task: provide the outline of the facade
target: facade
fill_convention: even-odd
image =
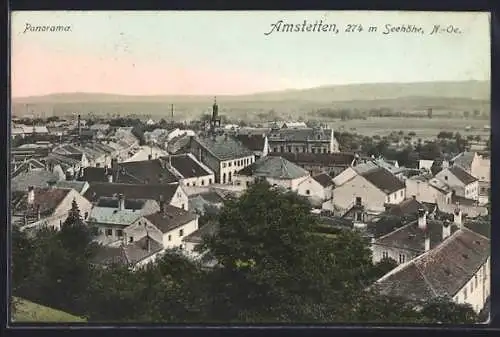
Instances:
[[[243,144],[243,145],[254,153],[256,160],[269,154],[269,145],[267,136],[264,134],[260,135],[250,134],[237,134],[234,138]]]
[[[297,193],[304,196],[309,197],[323,201],[329,200],[332,198],[333,184],[332,178],[326,173],[322,173],[312,177],[310,176],[300,182],[297,189]]]
[[[434,177],[450,187],[452,191],[454,191],[456,195],[463,197],[467,199],[475,200],[479,201],[479,181],[474,177],[458,166],[452,166],[444,169]]]
[[[183,154],[173,155],[167,156],[169,166],[178,176],[182,177],[180,180],[180,184],[184,186],[207,186],[215,183],[215,173],[208,167],[196,159],[191,153]]]
[[[339,152],[339,145],[336,139],[335,140],[333,129],[323,129],[322,127],[314,128],[281,128],[273,126],[267,136],[269,144],[270,152],[289,153],[293,152],[320,153],[332,153]]]

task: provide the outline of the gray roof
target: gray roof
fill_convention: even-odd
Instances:
[[[310,128],[306,128],[290,129],[285,128],[283,129],[275,130],[271,130],[269,133],[268,138],[270,142],[277,141],[292,141],[303,142],[311,140],[316,140],[329,141],[331,138],[331,129]]]
[[[392,193],[405,188],[405,183],[400,180],[387,170],[383,168],[378,168],[365,172],[361,175],[367,180],[378,188],[385,193],[388,194]]]
[[[464,185],[468,185],[478,180],[463,169],[461,167],[457,166],[453,166],[448,169],[457,179],[459,179]]]
[[[123,265],[134,265],[150,256],[159,252],[163,249],[162,244],[147,236],[146,236],[133,243],[118,247],[104,246],[99,246],[99,247],[93,259],[93,263],[101,265],[112,265],[116,264]]]
[[[30,170],[32,171],[24,172],[19,174],[11,180],[11,190],[16,191],[27,191],[28,187],[30,186],[43,188],[48,186],[48,181],[59,181],[60,177],[56,174],[52,172],[44,170]]]
[[[156,213],[145,216],[145,218],[158,228],[162,233],[166,233],[170,231],[188,223],[196,219],[197,215],[192,212],[184,210],[180,208],[169,205],[164,205],[163,211],[160,211]]]
[[[256,161],[252,164],[239,171],[238,174],[248,176],[253,176],[270,178],[281,179],[295,179],[309,175],[309,172],[297,165],[281,157],[267,156]]]
[[[467,170],[470,170],[474,158],[475,152],[462,152],[451,160],[455,166],[456,165],[457,165]]]
[[[231,137],[221,136],[216,136],[215,138],[211,137],[200,137],[195,139],[196,143],[197,142],[211,153],[217,158],[222,161],[236,159],[244,157],[252,156],[253,152],[245,147],[242,143]]]
[[[453,297],[471,279],[490,256],[490,240],[465,228],[458,231],[436,248],[395,269],[379,280],[375,286],[383,295],[402,297],[417,301],[425,301],[437,297],[448,296]]]
[[[417,253],[421,253],[425,252],[425,237],[426,233],[418,227],[418,221],[413,221],[408,224],[389,233],[381,237],[375,241],[375,245],[398,248],[413,251]],[[446,224],[442,221],[432,220],[427,219],[427,232],[430,237],[431,249],[439,245],[443,240],[443,225]],[[452,233],[459,229],[458,227],[454,224],[450,224]]]
[[[134,210],[128,209],[120,210],[116,208],[108,207],[101,207],[97,206],[92,208],[89,215],[88,221],[103,224],[109,224],[122,225],[126,226],[130,225],[142,216],[140,210]]]

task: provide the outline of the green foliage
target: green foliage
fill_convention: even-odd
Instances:
[[[420,313],[430,322],[435,323],[455,323],[459,322],[463,324],[471,324],[479,322],[479,318],[470,305],[466,304],[457,304],[446,298],[437,298],[437,299],[427,302]]]

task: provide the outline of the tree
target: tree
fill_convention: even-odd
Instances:
[[[443,297],[434,299],[426,303],[421,311],[422,314],[428,322],[437,323],[455,323],[467,324],[478,323],[479,321],[478,317],[470,305],[456,304],[447,298]]]
[[[306,200],[291,192],[284,193],[263,182],[253,185],[239,200],[231,200],[226,203],[219,216],[219,230],[217,234],[207,239],[204,246],[210,250],[222,266],[210,274],[214,295],[212,311],[218,320],[256,322],[324,321],[336,317],[339,321],[343,317],[354,294],[362,289],[364,278],[371,265],[370,252],[365,241],[356,233],[347,231],[341,233],[333,240],[312,233],[318,220],[310,214],[310,205]]]

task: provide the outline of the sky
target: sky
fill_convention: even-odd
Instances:
[[[201,11],[197,12],[82,12],[54,11],[50,12],[13,12],[11,20],[11,89],[13,98],[67,92],[109,93],[135,95],[212,95],[243,94],[267,91],[307,88],[326,85],[364,83],[473,80],[490,80],[490,41],[488,13],[404,12],[276,12],[272,11],[232,12]],[[320,21],[329,28],[334,23],[339,31],[280,32],[284,24],[303,24],[305,19],[308,25]],[[383,34],[387,25],[396,26],[411,24],[422,28],[423,33],[399,33]],[[451,26],[460,29],[460,33],[442,33],[429,35],[435,25],[445,28]],[[66,31],[32,31],[39,26],[58,26],[71,27]],[[349,24],[361,24],[363,32],[345,32]],[[369,26],[377,26],[377,32],[368,32]]]

